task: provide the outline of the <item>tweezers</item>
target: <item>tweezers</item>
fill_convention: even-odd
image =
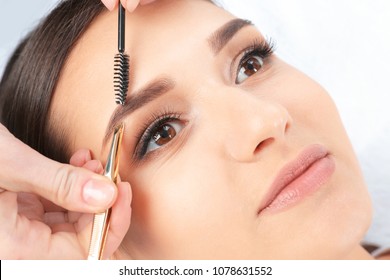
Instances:
[[[103,258],[103,254],[106,240],[108,233],[111,215],[111,207],[105,211],[94,215],[91,238],[89,249],[88,260],[100,260]],[[104,176],[108,178],[116,184],[119,166],[119,155],[123,133],[124,126],[125,125],[121,124],[115,128],[111,145],[106,165],[105,167]]]

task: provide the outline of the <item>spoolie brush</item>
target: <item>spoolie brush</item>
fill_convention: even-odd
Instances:
[[[114,62],[114,82],[115,98],[115,102],[118,104],[124,105],[126,98],[128,90],[129,76],[129,56],[124,53],[125,49],[125,10],[123,6],[119,3],[118,14],[118,51],[119,53],[115,55]]]

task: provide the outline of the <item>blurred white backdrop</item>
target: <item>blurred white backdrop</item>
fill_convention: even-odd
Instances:
[[[326,1],[314,0],[218,0],[224,7],[236,15],[253,21],[264,35],[273,39],[276,43],[278,55],[322,84],[330,93],[338,106],[345,125],[360,161],[374,202],[374,221],[366,237],[366,241],[390,246],[390,151],[389,147],[390,139],[390,27],[390,0],[330,0]],[[0,76],[9,55],[17,43],[38,21],[40,17],[48,12],[58,0],[20,0],[16,1],[0,0]]]

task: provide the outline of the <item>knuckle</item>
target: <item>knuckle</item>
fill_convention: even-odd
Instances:
[[[54,177],[53,186],[53,191],[54,201],[61,205],[65,205],[67,201],[70,201],[73,192],[75,187],[78,180],[78,176],[75,168],[63,165],[65,166],[60,166]]]

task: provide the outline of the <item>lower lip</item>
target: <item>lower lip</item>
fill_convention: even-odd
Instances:
[[[262,209],[259,214],[269,213],[273,213],[278,212],[287,208],[301,201],[306,197],[312,194],[328,181],[335,169],[335,163],[333,159],[329,155],[325,157],[320,159],[311,165],[306,171],[293,181],[284,188],[266,208]]]

